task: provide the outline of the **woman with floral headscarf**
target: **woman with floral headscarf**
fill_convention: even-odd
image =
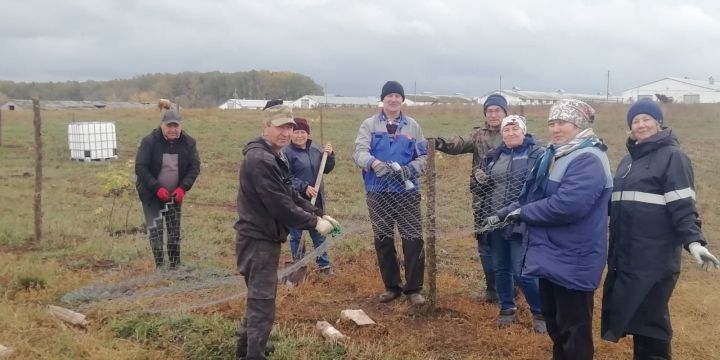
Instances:
[[[564,98],[551,107],[548,122],[550,145],[531,172],[519,198],[519,205],[505,217],[506,221],[518,220],[524,222],[528,229],[528,242],[523,271],[524,275],[538,277],[542,312],[546,322],[548,333],[553,342],[553,359],[591,360],[594,354],[592,332],[593,294],[599,285],[607,254],[608,205],[612,187],[612,178],[606,153],[606,147],[590,126],[594,120],[594,109],[582,101]]]

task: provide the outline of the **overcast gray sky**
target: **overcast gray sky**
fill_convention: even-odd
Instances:
[[[611,92],[618,93],[627,88],[667,76],[705,79],[712,75],[720,79],[720,1],[652,1],[563,1],[537,0],[511,1],[339,0],[184,0],[162,1],[138,0],[0,0],[0,79],[22,81],[104,80],[157,72],[208,71],[234,72],[251,70],[294,71],[308,75],[334,95],[376,95],[385,80],[400,80],[408,93],[416,92],[480,94],[496,89],[501,75],[503,89],[515,86],[528,90],[558,90],[590,93],[605,92],[607,70],[611,70]]]

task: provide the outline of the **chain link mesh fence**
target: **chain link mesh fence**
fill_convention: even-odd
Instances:
[[[278,278],[282,279],[299,268],[308,265],[337,242],[349,237],[366,239],[395,248],[395,259],[402,275],[408,261],[422,259],[406,259],[406,252],[426,256],[412,248],[414,244],[424,244],[428,250],[426,287],[435,292],[435,239],[441,249],[446,240],[462,238],[473,244],[477,236],[510,225],[501,218],[485,221],[518,199],[528,169],[514,170],[509,162],[495,160],[473,169],[469,156],[452,156],[436,153],[433,146],[427,171],[418,177],[396,169],[377,179],[370,191],[364,194],[364,211],[336,217],[343,227],[342,233],[335,237],[328,236],[324,243],[293,263],[279,269]],[[173,312],[189,311],[217,305],[245,297],[246,291],[243,279],[231,269],[208,268],[199,263],[196,268],[181,266],[180,256],[181,234],[168,228],[180,226],[181,208],[171,201],[151,219],[146,211],[146,223],[150,224],[147,235],[157,264],[166,249],[170,264],[178,264],[178,268],[118,281],[94,284],[65,295],[63,301],[80,309],[93,309],[101,303],[104,309],[114,308],[124,311]]]

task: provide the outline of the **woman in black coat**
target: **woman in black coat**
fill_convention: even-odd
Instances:
[[[657,104],[650,100],[641,100],[631,106],[627,115],[627,121],[631,131],[627,144],[629,154],[621,161],[615,174],[611,208],[608,268],[603,290],[601,333],[603,339],[616,342],[627,334],[633,334],[634,359],[671,359],[671,345],[672,332],[668,304],[680,272],[680,260],[683,246],[706,269],[713,267],[720,268],[720,262],[705,248],[706,242],[701,230],[695,202],[694,177],[691,162],[679,146],[677,139],[670,128],[663,128],[663,114]]]

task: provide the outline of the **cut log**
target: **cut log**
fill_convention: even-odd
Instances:
[[[2,345],[0,345],[0,359],[3,359],[9,357],[11,354],[12,356],[13,350],[10,348],[6,347]]]
[[[321,332],[322,336],[328,341],[334,342],[346,339],[347,337],[326,321],[317,321],[316,326],[317,330]]]
[[[68,309],[52,305],[48,305],[48,312],[52,315],[61,320],[72,325],[83,327],[85,327],[90,323],[86,320],[86,316]]]
[[[362,309],[353,310],[349,309],[341,311],[340,318],[343,321],[350,321],[354,322],[357,326],[375,325],[377,323],[371,319]]]

